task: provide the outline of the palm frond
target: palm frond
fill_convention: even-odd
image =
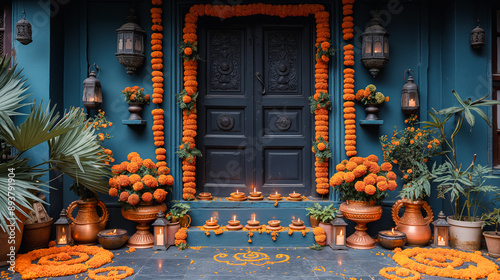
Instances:
[[[16,110],[28,105],[30,103],[21,103],[31,94],[25,94],[28,88],[29,87],[25,85],[27,80],[19,76],[22,70],[16,73],[16,66],[9,70],[10,62],[10,58],[8,59],[4,56],[0,61],[0,111],[10,116],[17,115],[23,115]]]

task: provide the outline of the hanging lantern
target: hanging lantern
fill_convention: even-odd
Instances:
[[[347,223],[344,221],[342,212],[339,210],[335,218],[331,223],[333,227],[333,241],[330,245],[330,247],[334,250],[347,250],[346,241],[346,229]]]
[[[165,219],[165,214],[161,211],[158,212],[157,218],[152,225],[154,228],[154,245],[153,249],[158,250],[167,250],[169,247],[167,240],[167,227],[169,223],[169,221]]]
[[[16,23],[16,40],[20,42],[21,44],[26,45],[27,45],[32,42],[32,27],[30,23],[26,20],[26,14],[24,10],[23,11],[23,18]]]
[[[480,23],[478,18],[477,21],[477,27],[472,30],[470,36],[470,43],[471,47],[476,48],[481,48],[485,43],[485,30],[480,27]]]
[[[84,106],[88,109],[95,109],[99,108],[102,103],[102,89],[100,81],[97,78],[100,72],[100,68],[95,64],[94,64],[89,67],[89,71],[93,65],[98,72],[97,76],[94,70],[91,71],[88,78],[83,81],[83,100]]]
[[[418,86],[414,83],[414,79],[411,74],[412,72],[414,76],[414,71],[410,69],[405,70],[404,79],[406,83],[402,88],[401,109],[404,114],[408,115],[417,113],[419,108],[419,99]],[[405,78],[408,73],[408,79]]]
[[[371,19],[362,35],[362,57],[361,59],[364,65],[368,68],[371,75],[375,78],[382,68],[386,65],[389,60],[389,35],[385,29],[381,25],[381,20],[378,14],[379,13],[375,13],[373,18]]]
[[[71,222],[67,217],[67,213],[66,209],[62,209],[60,216],[60,217],[54,224],[56,227],[56,245],[61,246],[71,245],[72,243],[71,228]]]
[[[448,247],[449,245],[449,229],[450,225],[446,220],[443,211],[439,211],[441,212],[438,215],[438,219],[432,223],[434,226],[434,241],[432,246],[435,247]]]
[[[115,54],[118,59],[119,63],[126,67],[126,72],[130,75],[134,74],[138,67],[142,66],[145,60],[145,56],[144,41],[146,33],[136,22],[135,10],[130,8],[130,13],[127,18],[127,22],[118,29],[116,30],[118,34],[117,39],[117,53]]]

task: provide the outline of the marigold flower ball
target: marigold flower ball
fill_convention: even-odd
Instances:
[[[133,194],[128,197],[128,203],[133,206],[134,205],[138,204],[140,200],[140,198],[137,194]]]
[[[129,194],[129,193],[125,191],[121,193],[119,199],[121,200],[119,201],[126,202],[128,200]]]
[[[139,192],[137,191],[141,191],[143,188],[143,183],[141,182],[137,182],[133,184],[133,190]]]
[[[118,182],[122,188],[123,187],[128,186],[130,184],[129,177],[125,175],[119,175],[117,178]]]
[[[110,188],[108,194],[112,197],[116,197],[118,194],[118,190],[115,188]]]
[[[127,159],[129,161],[133,160],[131,159],[135,157],[140,157],[140,155],[136,152],[132,152],[128,154]]]
[[[131,173],[134,173],[138,171],[139,169],[139,167],[137,163],[133,162],[132,162],[127,165],[127,171]]]
[[[144,202],[148,202],[152,201],[153,197],[153,196],[150,192],[146,192],[142,194],[141,198]]]
[[[365,189],[365,193],[369,195],[371,195],[375,194],[376,190],[376,187],[372,185],[366,185]]]

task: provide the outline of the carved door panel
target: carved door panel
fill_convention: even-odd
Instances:
[[[278,25],[224,24],[219,23],[202,25],[199,35],[199,51],[205,62],[199,62],[198,133],[198,145],[203,154],[197,161],[198,168],[197,181],[199,191],[210,191],[213,195],[226,196],[237,190],[248,192],[253,185],[260,190],[264,189],[265,194],[276,191],[286,194],[294,190],[308,195],[312,184],[311,141],[311,116],[308,110],[308,97],[312,92],[311,78],[312,74],[312,60],[310,34],[306,25],[297,25],[282,27]]]

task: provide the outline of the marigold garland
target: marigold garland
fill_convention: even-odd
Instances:
[[[185,228],[180,228],[175,235],[175,246],[177,246],[179,247],[184,245],[185,247],[187,236],[187,229]]]
[[[324,229],[320,227],[317,227],[313,229],[313,233],[315,237],[315,241],[318,242],[316,243],[322,246],[326,245],[326,233]]]
[[[110,279],[114,280],[119,279],[123,279],[134,274],[134,269],[126,266],[109,266],[111,267],[101,268],[96,269],[88,272],[88,276],[90,279],[99,280],[106,280]],[[105,272],[109,272],[107,275],[97,275],[97,274]],[[119,274],[118,271],[125,271],[125,273]]]
[[[316,20],[316,46],[315,85],[317,101],[322,93],[328,95],[328,65],[329,57],[335,52],[330,40],[329,14],[323,5],[315,4],[285,5],[259,4],[254,4],[230,6],[205,4],[193,5],[185,17],[185,25],[183,29],[183,41],[180,46],[181,55],[184,59],[184,90],[178,97],[178,102],[183,110],[183,137],[179,155],[183,160],[183,170],[189,168],[191,172],[195,172],[196,157],[200,155],[195,143],[197,114],[196,109],[196,99],[198,84],[196,80],[198,55],[197,50],[198,38],[196,33],[198,18],[204,16],[218,17],[222,19],[236,17],[257,15],[278,16],[283,18],[289,16],[304,16],[314,15]],[[314,112],[315,120],[323,122],[315,126],[315,140],[319,141],[320,136],[328,144],[328,110],[320,106]],[[316,191],[322,195],[329,193],[328,178],[328,163],[319,158],[316,158],[315,166],[323,169],[316,176]],[[183,199],[187,200],[194,199],[196,183],[194,175],[183,173]],[[352,14],[352,3],[350,11],[345,7],[344,14]],[[346,27],[350,24],[346,23]]]
[[[355,72],[353,68],[354,64],[354,48],[352,44],[348,44],[343,47],[344,55],[344,62],[345,68],[343,72],[344,74],[344,88],[343,92],[344,108],[345,141],[344,145],[347,157],[352,157],[357,155],[356,146],[355,113],[354,102],[355,98],[354,85],[354,76]],[[354,37],[353,32],[353,17],[351,16],[353,13],[353,7],[355,0],[342,0],[343,8],[343,21],[342,25],[343,33],[343,40],[348,41]]]
[[[16,261],[16,265],[15,270],[21,274],[23,279],[32,279],[46,277],[55,277],[72,275],[84,272],[89,268],[97,268],[110,262],[113,257],[113,253],[100,247],[79,245],[78,246],[53,247],[46,249],[38,249],[25,254],[19,255]],[[66,253],[72,255],[71,253],[80,253],[94,256],[84,263],[67,264],[71,260],[63,261],[63,264],[53,265],[49,265],[33,264],[32,262],[45,256],[54,256],[62,253]]]
[[[409,269],[397,267],[385,267],[387,268],[382,268],[379,272],[379,274],[387,279],[392,280],[417,280],[421,278],[421,274],[417,272]],[[388,272],[393,272],[397,273],[395,275],[387,273]],[[414,275],[415,276],[408,277],[410,273]],[[401,276],[406,278],[397,277]]]
[[[459,251],[459,250],[440,248],[427,249],[425,248],[413,248],[404,250],[399,249],[394,251],[393,260],[398,264],[406,268],[413,270],[432,276],[446,277],[460,279],[473,279],[484,278],[496,272],[499,267],[492,261],[482,256],[481,252],[477,251],[473,253]],[[454,259],[459,259],[465,262],[473,262],[477,265],[469,265],[468,268],[456,269],[450,262],[445,268],[443,264],[439,267],[433,266],[436,262],[446,261],[447,257]],[[422,263],[417,261],[423,257],[425,259],[431,259],[430,264]]]

